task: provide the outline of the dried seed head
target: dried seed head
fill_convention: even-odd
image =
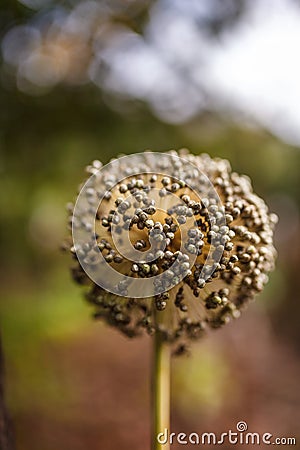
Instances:
[[[77,261],[72,273],[76,282],[88,285],[87,300],[95,306],[95,317],[100,317],[129,336],[141,334],[144,330],[151,335],[159,330],[167,341],[173,342],[183,348],[189,340],[200,338],[207,329],[220,327],[231,319],[239,316],[241,308],[261,290],[268,279],[268,273],[273,270],[276,253],[273,244],[273,230],[277,216],[270,214],[264,201],[254,194],[249,178],[232,172],[228,161],[210,157],[205,154],[194,156],[185,150],[178,153],[174,151],[162,155],[148,152],[114,160],[108,171],[95,161],[88,169],[92,175],[80,195],[86,202],[77,202],[71,220],[74,242],[71,248],[72,257]],[[93,205],[97,205],[94,218],[91,213]]]

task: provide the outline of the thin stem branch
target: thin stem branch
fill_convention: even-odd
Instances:
[[[7,411],[4,399],[4,360],[2,347],[1,342],[1,336],[0,339],[0,450],[12,450],[15,448],[10,419]]]
[[[152,430],[152,450],[169,450],[169,444],[168,442],[164,444],[159,442],[157,438],[159,433],[165,433],[166,428],[169,435],[170,430],[170,355],[170,345],[162,339],[161,333],[157,331],[154,336],[153,357],[152,380],[152,419],[153,423]]]

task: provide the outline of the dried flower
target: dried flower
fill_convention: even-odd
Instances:
[[[87,169],[90,177],[81,190],[71,218],[74,243],[70,249],[76,261],[73,271],[74,278],[78,283],[88,285],[87,300],[95,306],[95,317],[103,319],[129,336],[140,335],[145,329],[150,335],[159,330],[166,341],[176,343],[180,352],[187,341],[201,337],[207,328],[217,328],[239,316],[243,306],[262,290],[274,265],[276,254],[273,244],[273,229],[278,217],[269,212],[263,200],[253,193],[250,178],[233,173],[227,160],[212,158],[205,154],[195,156],[184,150],[162,154],[146,152],[113,160],[104,168],[99,161],[94,161]]]

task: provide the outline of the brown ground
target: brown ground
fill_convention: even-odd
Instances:
[[[79,336],[64,343],[50,343],[45,348],[46,356],[54,368],[61,392],[63,407],[57,406],[47,411],[34,399],[32,408],[17,411],[13,413],[19,450],[146,450],[150,448],[149,403],[150,340],[146,338],[129,341],[114,330],[102,328],[96,323]],[[208,340],[195,346],[193,350],[193,361],[201,363],[201,353],[205,350],[218,351],[228,363],[229,370],[228,379],[229,383],[228,392],[216,408],[209,411],[195,401],[187,388],[188,403],[191,407],[183,408],[181,400],[184,392],[173,392],[172,430],[177,432],[206,431],[220,432],[233,429],[239,420],[246,420],[250,431],[269,432],[277,436],[295,436],[299,431],[300,407],[300,392],[297,385],[300,375],[300,364],[291,348],[275,335],[267,317],[251,307],[247,314],[226,329],[217,332]],[[233,448],[224,444],[222,448]],[[197,446],[185,446],[185,448],[194,448]],[[174,445],[174,449],[183,447]]]

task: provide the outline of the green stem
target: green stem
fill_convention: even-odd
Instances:
[[[158,433],[165,433],[165,429],[169,437],[170,429],[170,352],[170,345],[162,339],[161,333],[157,331],[154,336],[153,358],[152,379],[152,419],[153,423],[152,428],[152,440],[153,438],[152,450],[170,450],[169,441],[164,444],[159,442],[157,439]],[[160,442],[164,442],[163,436]]]

